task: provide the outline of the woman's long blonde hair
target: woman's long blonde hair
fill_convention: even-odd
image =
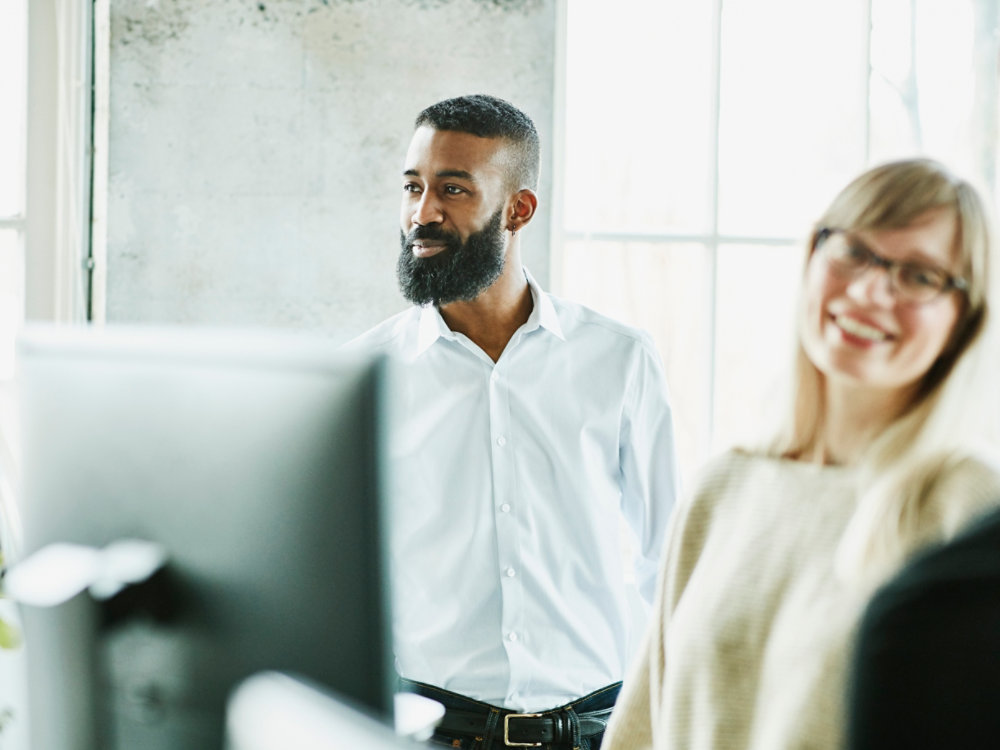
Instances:
[[[968,288],[950,342],[922,380],[921,386],[909,407],[868,445],[858,466],[862,492],[859,508],[838,551],[837,569],[847,578],[876,574],[899,564],[914,542],[922,497],[945,468],[994,445],[1000,412],[995,406],[989,360],[997,348],[991,341],[990,301],[995,300],[992,261],[995,242],[989,214],[978,190],[931,159],[915,159],[885,163],[860,175],[840,192],[816,225],[808,246],[811,255],[819,229],[826,227],[850,230],[877,230],[907,227],[931,210],[944,209],[954,212],[957,225],[955,242]],[[787,417],[769,451],[779,456],[802,456],[817,444],[824,423],[823,376],[809,360],[798,337]]]

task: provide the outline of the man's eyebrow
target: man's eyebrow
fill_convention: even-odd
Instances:
[[[475,177],[469,171],[453,169],[451,170],[441,170],[435,174],[439,177],[449,177],[467,180],[468,181],[475,181]]]
[[[456,169],[449,169],[436,172],[435,176],[439,178],[448,178],[448,177],[466,180],[474,183],[476,180],[475,176],[468,171]],[[411,168],[404,171],[402,176],[420,177],[419,170]]]

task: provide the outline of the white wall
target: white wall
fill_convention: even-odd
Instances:
[[[107,321],[112,322],[190,322],[285,326],[322,331],[342,341],[406,306],[395,283],[401,167],[416,112],[436,100],[465,93],[491,93],[511,100],[536,120],[543,143],[542,210],[526,233],[526,262],[543,284],[548,282],[555,27],[556,0],[197,0],[111,0],[107,238]]]

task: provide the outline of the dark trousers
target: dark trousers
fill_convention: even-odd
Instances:
[[[430,741],[432,745],[470,750],[498,750],[518,745],[506,745],[504,737],[505,716],[519,713],[479,701],[424,683],[401,679],[400,687],[403,691],[415,693],[437,701],[445,706],[446,716],[449,712],[480,713],[483,718],[481,732],[449,732],[440,726]],[[606,712],[613,707],[621,687],[620,681],[569,703],[543,712],[554,715],[584,717],[593,712],[604,712],[601,717],[606,720]],[[579,745],[570,740],[556,743],[545,743],[539,746],[540,750],[599,750],[604,733],[602,729],[599,733],[579,738]]]

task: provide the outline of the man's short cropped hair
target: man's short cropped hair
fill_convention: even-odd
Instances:
[[[485,138],[501,138],[510,141],[514,147],[514,159],[509,168],[509,175],[516,189],[526,188],[536,189],[539,177],[540,155],[540,146],[538,133],[532,120],[523,112],[505,100],[488,95],[478,94],[447,99],[427,107],[416,118],[415,127],[428,126],[436,130],[462,132]]]

